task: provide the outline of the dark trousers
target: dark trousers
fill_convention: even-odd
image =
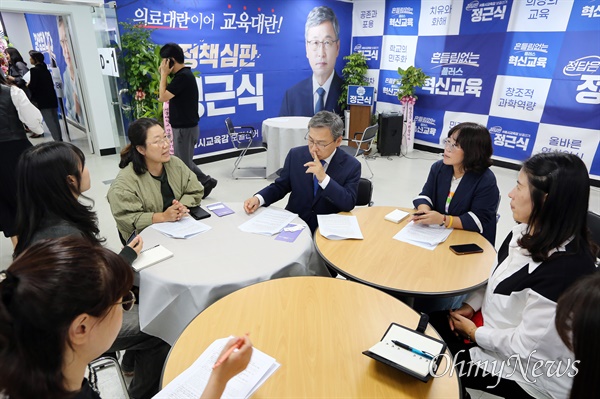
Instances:
[[[199,182],[204,185],[207,183],[210,177],[202,172],[198,166],[193,161],[194,149],[199,137],[199,126],[189,128],[172,128],[173,132],[173,147],[175,156],[181,159],[196,176]]]
[[[477,345],[472,343],[466,344],[462,336],[456,337],[453,331],[450,330],[448,319],[448,311],[431,312],[429,322],[437,331],[448,346],[448,348],[456,360],[455,367],[455,372],[458,373],[461,381],[464,397],[468,398],[465,387],[490,393],[508,399],[531,399],[533,397],[526,393],[515,381],[491,375],[480,368],[476,364],[472,364],[469,349]],[[462,367],[462,375],[461,374],[461,365]]]

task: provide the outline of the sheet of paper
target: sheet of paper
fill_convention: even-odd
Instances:
[[[356,216],[349,216],[332,214],[330,215],[317,215],[318,223],[321,235],[331,240],[356,239],[364,239],[358,223]]]
[[[199,221],[194,220],[191,216],[187,216],[176,222],[155,223],[151,225],[151,227],[164,234],[170,237],[185,239],[207,231],[211,229],[211,227]]]
[[[213,366],[226,343],[231,338],[224,338],[214,341],[190,367],[177,377],[153,398],[170,399],[196,399],[200,397],[208,382]],[[230,380],[221,398],[247,398],[267,380],[280,366],[275,359],[254,347],[250,362],[245,370]]]
[[[298,216],[288,211],[269,208],[263,208],[256,216],[239,226],[239,229],[245,232],[266,235],[273,235],[279,232],[296,218]]]
[[[161,245],[156,245],[156,246],[148,248],[143,249],[140,254],[137,258],[132,264],[133,269],[137,272],[145,268],[153,265],[174,256],[173,253]]]
[[[409,213],[398,209],[395,209],[395,210],[387,214],[384,218],[389,221],[396,223],[398,223],[402,220],[407,216],[409,215]]]
[[[394,239],[431,250],[435,249],[437,245],[445,241],[454,229],[448,229],[441,226],[416,224],[411,221],[393,237]]]

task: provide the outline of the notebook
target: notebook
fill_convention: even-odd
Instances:
[[[363,353],[367,356],[404,372],[424,382],[428,381],[436,371],[442,358],[440,354],[444,353],[446,349],[446,344],[442,341],[405,327],[395,323],[392,323],[380,341]],[[407,349],[401,347],[392,342],[393,340],[421,351],[426,352],[432,355],[433,359],[421,356]]]
[[[148,249],[144,249],[133,263],[132,265],[133,269],[137,272],[145,268],[153,265],[172,257],[173,253],[161,245],[157,245]]]

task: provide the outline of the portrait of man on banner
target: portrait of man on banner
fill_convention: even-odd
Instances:
[[[75,72],[74,64],[70,47],[70,41],[68,27],[63,16],[57,16],[59,40],[66,66],[64,68],[62,72],[63,88],[63,93],[67,117],[85,126],[84,114],[81,102],[81,93],[78,81]]]
[[[331,8],[324,6],[319,6],[312,9],[308,15],[305,26],[305,36],[306,56],[313,72],[312,76],[298,83],[287,90],[283,99],[279,116],[304,116],[311,117],[320,111],[325,110],[341,114],[338,99],[341,92],[342,80],[334,70],[340,47],[340,39],[339,35],[340,29],[338,19]]]

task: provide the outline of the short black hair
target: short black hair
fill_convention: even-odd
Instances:
[[[39,63],[45,63],[45,59],[44,55],[40,52],[34,50],[30,50],[29,53],[30,57],[33,59],[36,64]]]
[[[184,64],[185,60],[183,50],[178,44],[174,43],[167,43],[161,48],[159,53],[161,58],[166,59],[173,58],[177,63]]]
[[[468,122],[463,122],[451,128],[448,134],[448,138],[458,131],[458,135],[456,142],[464,152],[463,167],[465,171],[472,171],[481,173],[487,169],[492,165],[491,157],[493,153],[493,149],[490,134],[488,130],[485,126],[476,123]]]

